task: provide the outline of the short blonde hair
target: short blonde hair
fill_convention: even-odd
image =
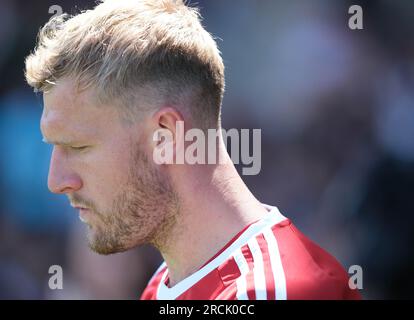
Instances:
[[[100,3],[92,10],[86,10],[75,16],[63,15],[53,18],[40,30],[35,50],[25,60],[25,74],[28,84],[38,91],[48,90],[61,78],[69,76],[75,78],[79,89],[91,87],[97,90],[98,101],[105,102],[120,101],[125,107],[131,107],[138,88],[155,88],[157,96],[164,103],[183,104],[185,99],[193,118],[209,126],[220,125],[220,112],[224,88],[224,65],[215,41],[211,35],[201,25],[199,12],[196,8],[190,7],[181,0],[107,0]]]

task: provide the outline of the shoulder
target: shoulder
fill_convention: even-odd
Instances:
[[[347,299],[360,298],[358,291],[350,289],[349,284],[349,275],[335,257],[311,240],[300,231],[290,222],[289,228],[283,231],[274,228],[274,233],[279,242],[286,278],[288,294],[288,299]]]
[[[241,247],[239,253],[234,256],[240,270],[240,276],[236,281],[237,299],[244,299],[248,300],[263,299],[356,299],[360,298],[358,291],[350,289],[348,283],[349,277],[345,270],[335,258],[304,235],[287,219],[251,239],[245,246]]]

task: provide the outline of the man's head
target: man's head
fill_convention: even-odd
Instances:
[[[156,242],[176,220],[179,202],[167,167],[153,163],[152,153],[157,143],[153,139],[154,132],[160,129],[171,131],[174,137],[176,121],[183,120],[191,126],[204,129],[220,127],[220,109],[224,86],[224,67],[214,40],[201,26],[197,11],[176,0],[145,0],[125,1],[107,0],[93,9],[70,18],[65,16],[52,19],[41,30],[35,51],[26,60],[26,79],[31,86],[44,93],[44,108],[41,121],[41,129],[45,139],[54,144],[49,173],[48,185],[52,192],[66,194],[74,207],[82,208],[81,217],[90,227],[90,244],[95,251],[106,254],[125,250],[146,242]]]

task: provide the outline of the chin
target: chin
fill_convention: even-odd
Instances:
[[[106,237],[99,234],[91,230],[88,235],[88,240],[89,248],[96,253],[103,255],[108,255],[127,251],[133,248],[145,243],[144,241],[137,243],[123,243],[119,241],[119,238],[115,237]]]
[[[101,255],[108,255],[128,250],[123,247],[119,245],[119,243],[112,241],[107,241],[109,240],[98,236],[92,231],[90,231],[88,235],[88,245],[89,247],[92,251]]]
[[[101,255],[109,255],[121,252],[127,251],[129,249],[127,248],[105,245],[103,245],[99,243],[93,242],[89,242],[89,247],[92,251]]]

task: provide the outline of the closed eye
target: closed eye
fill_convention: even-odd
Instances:
[[[70,149],[78,151],[86,150],[85,149],[89,147],[87,146],[75,146],[77,147],[73,146],[70,146]]]

